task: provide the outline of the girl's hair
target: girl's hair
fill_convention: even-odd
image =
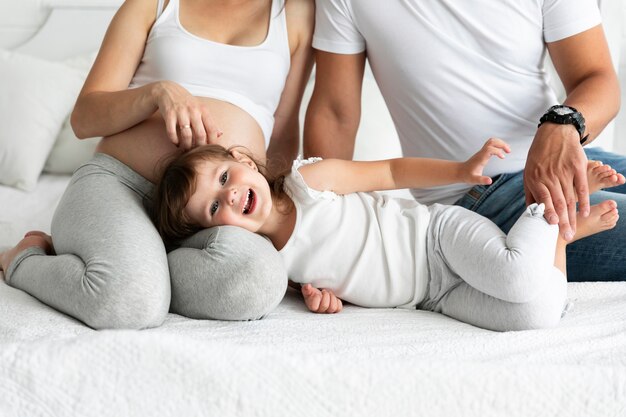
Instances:
[[[166,162],[166,166],[158,182],[153,195],[153,203],[150,215],[158,231],[166,243],[175,243],[194,234],[203,228],[191,220],[184,210],[189,200],[196,190],[196,179],[197,175],[196,166],[203,161],[225,161],[236,160],[230,152],[236,148],[240,152],[245,154],[254,161],[262,175],[267,179],[275,203],[281,203],[285,197],[283,186],[285,175],[284,171],[277,175],[271,175],[265,165],[259,163],[247,152],[242,152],[243,147],[235,146],[227,149],[219,145],[211,144],[195,148],[189,151],[175,156],[170,160]]]

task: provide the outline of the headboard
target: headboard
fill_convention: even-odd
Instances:
[[[14,49],[21,53],[35,56],[49,60],[61,60],[94,51],[98,49],[107,28],[114,14],[121,4],[123,0],[46,0],[44,5],[50,8],[50,13],[46,21],[34,35],[28,40]]]

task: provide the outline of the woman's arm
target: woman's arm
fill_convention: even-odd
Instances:
[[[114,135],[143,121],[159,110],[165,119],[168,136],[173,142],[185,148],[190,147],[193,139],[197,144],[206,143],[207,131],[217,138],[217,130],[203,105],[180,85],[167,81],[154,82],[135,89],[127,89],[130,82],[141,60],[149,31],[156,18],[157,0],[126,0],[114,17],[110,24],[95,62],[78,97],[71,119],[72,127],[79,138]],[[184,129],[177,133],[177,125],[192,125],[194,130]]]
[[[303,166],[299,170],[308,185],[313,189],[334,191],[339,194],[408,188],[423,188],[458,183],[483,184],[491,184],[491,178],[482,175],[483,169],[492,156],[497,156],[502,159],[506,153],[511,152],[509,147],[503,140],[493,138],[488,140],[478,152],[465,162],[458,162],[424,158],[402,158],[378,161],[359,162],[334,159],[323,160],[317,163]]]
[[[311,73],[313,62],[313,50],[311,46],[314,23],[314,2],[310,0],[291,0],[286,3],[287,24],[289,35],[289,41],[291,53],[291,66],[281,98],[275,114],[275,123],[268,151],[269,159],[278,163],[289,164],[294,160],[298,152],[300,135],[299,114],[304,90]]]

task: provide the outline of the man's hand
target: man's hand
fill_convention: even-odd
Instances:
[[[314,287],[310,284],[304,284],[301,288],[301,292],[304,298],[305,303],[309,310],[316,313],[322,313],[331,314],[340,312],[342,309],[342,302],[332,291],[325,289],[320,290]]]
[[[538,130],[529,152],[524,172],[524,187],[527,205],[534,203],[544,203],[546,208],[544,217],[551,224],[559,224],[560,234],[565,240],[569,241],[573,238],[576,227],[576,202],[578,202],[580,212],[584,217],[588,216],[590,208],[587,175],[587,159],[580,142],[580,137],[574,126],[545,123]]]

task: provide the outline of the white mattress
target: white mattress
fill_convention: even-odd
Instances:
[[[44,174],[40,178],[35,190],[27,192],[10,187],[0,185],[0,248],[14,245],[30,230],[41,230],[49,233],[52,216],[62,194],[70,180],[70,176]]]
[[[264,320],[249,322],[197,321],[170,314],[162,328],[140,331],[93,331],[72,319],[49,308],[24,293],[0,283],[0,415],[51,416],[196,416],[393,416],[416,415],[443,416],[626,416],[626,283],[589,283],[568,285],[574,306],[556,330],[496,333],[475,328],[434,313],[396,309],[365,309],[348,305],[339,315],[316,315],[308,312],[296,293],[291,291],[277,309]]]

